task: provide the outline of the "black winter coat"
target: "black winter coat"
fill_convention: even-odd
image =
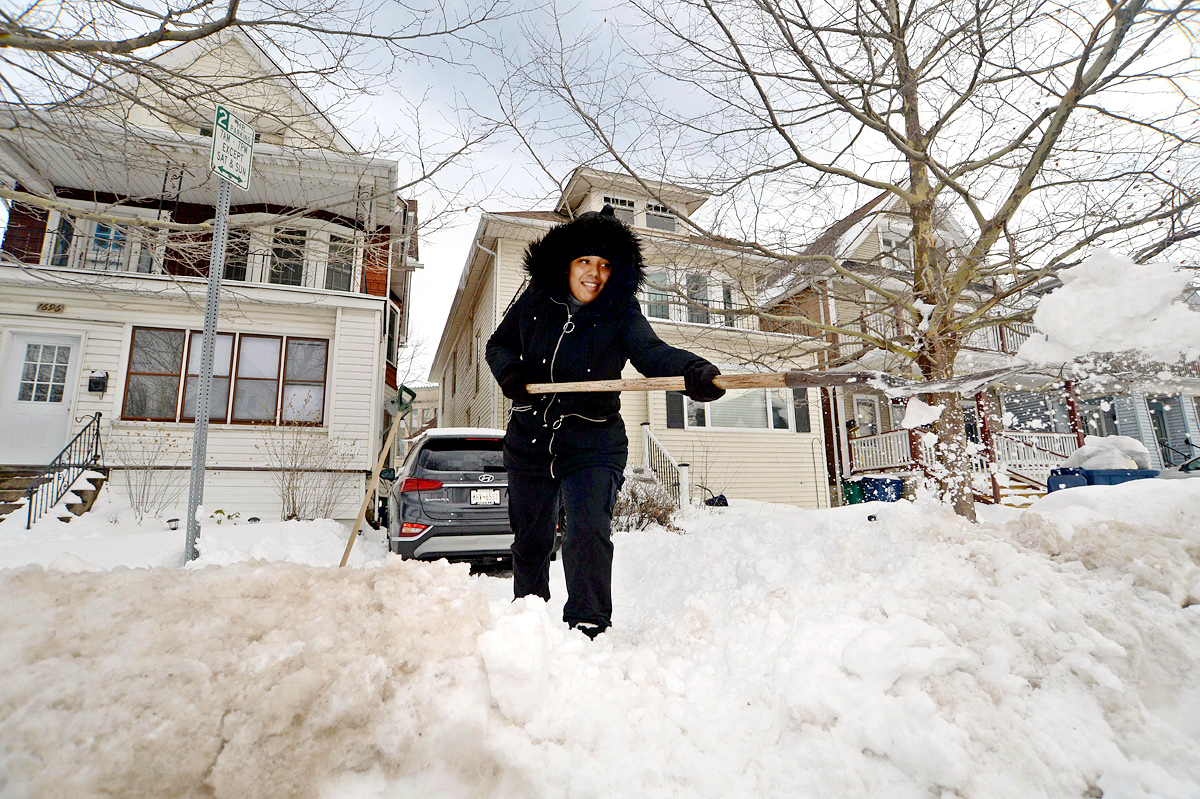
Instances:
[[[560,382],[619,378],[627,361],[646,377],[680,376],[689,365],[705,360],[692,353],[670,346],[659,339],[642,313],[635,294],[645,274],[636,240],[631,235],[632,252],[611,251],[598,253],[609,258],[613,271],[601,295],[572,314],[567,298],[566,270],[571,258],[595,253],[595,246],[571,255],[580,245],[554,238],[558,232],[569,232],[598,214],[588,214],[572,223],[559,226],[531,246],[524,262],[531,284],[510,309],[487,343],[485,360],[500,383],[512,369],[522,369],[525,382]],[[585,393],[535,394],[532,405],[514,404],[505,436],[505,464],[510,470],[559,476],[582,467],[607,465],[622,471],[627,459],[628,443],[620,410],[619,392],[593,392]],[[603,224],[625,226],[608,218]]]

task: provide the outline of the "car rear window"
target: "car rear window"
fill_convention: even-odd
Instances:
[[[501,439],[432,439],[426,442],[419,455],[419,467],[428,471],[457,472],[504,472]]]

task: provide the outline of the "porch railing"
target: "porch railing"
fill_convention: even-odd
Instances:
[[[677,462],[650,430],[648,423],[642,423],[643,467],[661,485],[666,489],[678,507],[682,507],[690,502],[690,486],[688,465]]]
[[[53,461],[44,468],[27,490],[27,530],[46,512],[56,505],[85,471],[102,467],[103,454],[100,433],[101,412],[96,412],[89,420]]]
[[[1074,433],[1032,433],[1013,431],[996,432],[993,437],[997,461],[1006,468],[1031,469],[1043,472],[1065,460],[1077,448],[1077,439]],[[913,459],[909,430],[900,430],[850,439],[851,471],[857,473],[890,469],[915,469],[918,463]],[[973,471],[987,471],[986,457],[978,452],[970,456]],[[932,455],[922,443],[922,459],[929,459]]]
[[[906,467],[914,464],[911,454],[909,430],[899,430],[886,433],[850,439],[850,448],[852,471],[857,472]]]

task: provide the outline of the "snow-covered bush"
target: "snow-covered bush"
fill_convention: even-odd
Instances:
[[[613,529],[622,531],[643,530],[653,524],[657,524],[667,529],[676,531],[680,529],[675,523],[679,508],[667,490],[652,478],[627,470],[626,479],[618,496],[613,512]]]

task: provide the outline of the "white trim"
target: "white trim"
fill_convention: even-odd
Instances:
[[[690,415],[688,411],[688,403],[692,401],[685,396],[683,412],[684,430],[696,432],[710,432],[772,434],[811,435],[811,433],[798,433],[795,428],[794,407],[790,393],[793,389],[779,389],[785,392],[785,406],[787,418],[787,428],[776,428],[772,426],[771,411],[768,392],[777,389],[765,388],[760,389],[733,389],[743,395],[752,391],[759,391],[764,392],[765,406],[765,421],[767,426],[761,428],[753,427],[733,427],[695,426],[690,423]],[[712,418],[708,407],[712,403],[703,403],[705,407],[705,422]]]

